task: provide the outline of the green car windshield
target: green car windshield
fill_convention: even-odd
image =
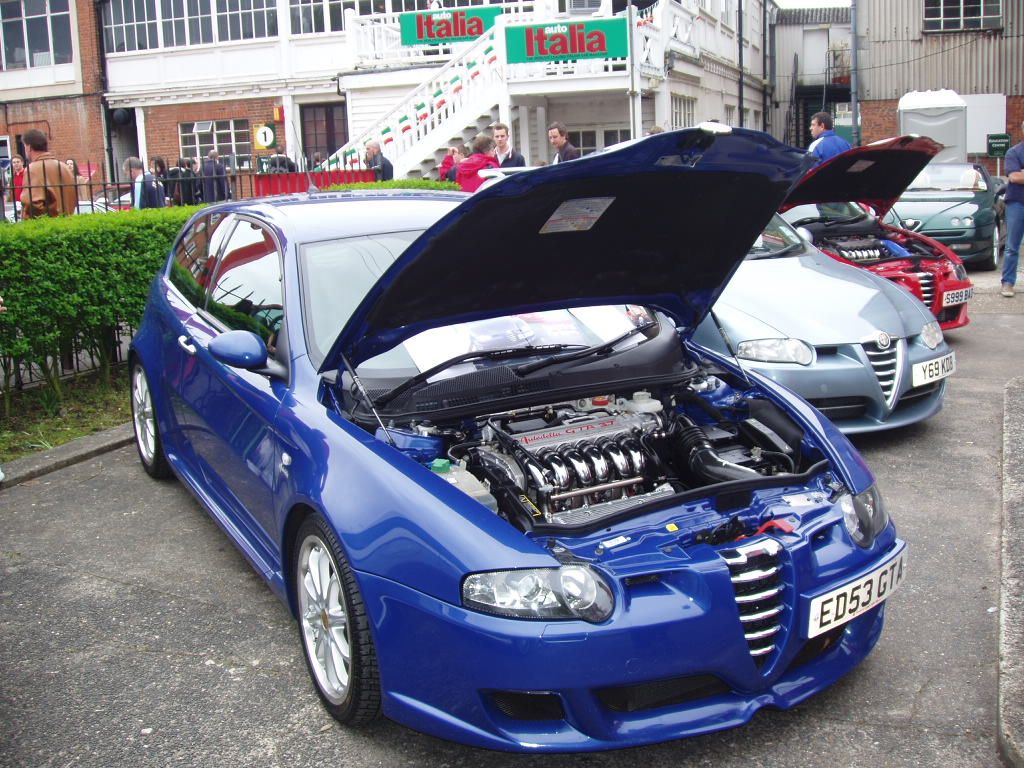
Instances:
[[[928,165],[915,179],[906,190],[907,192],[920,191],[936,191],[977,192],[987,191],[987,184],[983,174],[971,164],[959,163],[934,163]]]

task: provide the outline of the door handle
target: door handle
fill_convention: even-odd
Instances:
[[[190,342],[187,336],[183,335],[180,335],[177,340],[178,346],[188,354],[192,356],[196,355],[196,347],[192,344]]]

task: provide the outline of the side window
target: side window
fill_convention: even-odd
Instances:
[[[216,252],[217,243],[230,228],[226,223],[226,217],[220,214],[199,217],[182,235],[175,248],[175,257],[170,276],[171,281],[188,301],[199,308],[205,304],[204,294],[207,288],[213,265],[209,255]]]
[[[240,218],[223,245],[207,301],[206,310],[229,329],[254,331],[269,342],[279,328],[283,314],[283,297],[281,260],[276,242],[268,230],[256,223]]]

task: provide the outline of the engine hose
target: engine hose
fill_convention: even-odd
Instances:
[[[682,455],[691,471],[702,478],[714,482],[722,482],[747,479],[759,476],[756,471],[724,460],[714,451],[704,430],[685,416],[677,415],[677,421],[680,425],[677,435]]]

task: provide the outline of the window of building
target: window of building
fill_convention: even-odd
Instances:
[[[732,126],[736,125],[736,105],[725,105],[724,110],[725,119],[724,121],[726,125]]]
[[[1002,28],[1002,0],[924,0],[924,31],[955,31]]]
[[[210,150],[216,149],[227,166],[237,169],[248,169],[252,167],[252,150],[250,126],[247,119],[230,119],[226,120],[203,121],[179,123],[180,157],[201,159],[206,157]]]
[[[2,58],[0,62],[2,70],[10,70],[70,63],[72,59],[72,48],[69,5],[68,0],[1,0],[0,5],[0,31]]]
[[[696,99],[672,94],[671,99],[671,128],[672,130],[693,126],[696,122],[695,115]]]
[[[111,0],[103,6],[104,32],[105,45],[107,52],[121,52],[156,49],[159,45],[157,13],[155,0]]]
[[[567,131],[568,141],[581,151],[581,155],[585,155],[594,152],[597,148],[597,131],[593,130],[585,130],[581,131]]]
[[[355,8],[355,0],[290,0],[291,34],[305,34],[329,31],[340,31],[344,29],[344,10]]]
[[[722,23],[731,28],[735,28],[737,22],[736,13],[735,0],[722,0],[721,13],[721,19]]]
[[[164,47],[176,47],[190,45],[206,44],[214,42],[213,29],[213,19],[211,11],[211,0],[161,0],[161,12],[163,39],[162,43]]]
[[[276,0],[216,0],[217,37],[220,42],[273,37],[278,34],[276,4]]]
[[[628,140],[631,138],[629,129],[606,129],[602,131],[603,137],[603,149]]]

